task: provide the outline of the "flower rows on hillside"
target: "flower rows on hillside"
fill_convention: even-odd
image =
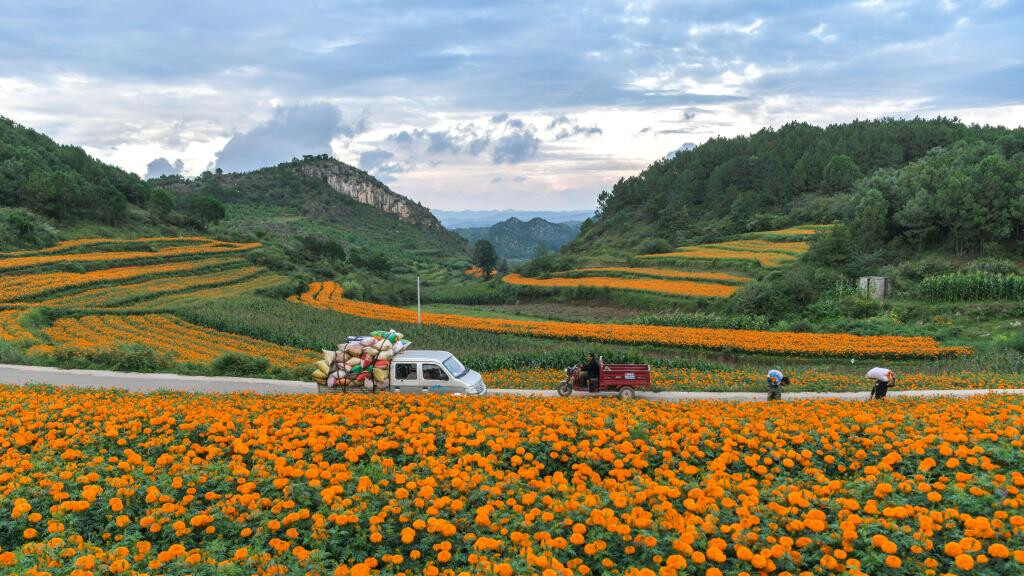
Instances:
[[[147,237],[132,239],[108,238],[87,238],[63,241],[53,246],[45,248],[7,252],[0,252],[0,258],[31,255],[48,254],[70,251],[85,247],[94,247],[104,245],[158,244],[198,244],[211,242],[210,238],[199,236],[177,236],[173,237]]]
[[[748,282],[751,278],[734,274],[715,272],[646,267],[614,266],[578,268],[563,273],[573,275],[599,273],[618,273],[637,276],[647,276],[665,278],[674,278],[742,283]]]
[[[117,307],[143,299],[165,294],[178,293],[209,286],[230,285],[258,275],[264,270],[258,267],[245,266],[231,269],[154,279],[136,283],[104,286],[85,290],[71,294],[54,297],[35,303],[42,306],[85,309]]]
[[[29,341],[34,339],[33,335],[21,325],[21,318],[25,312],[21,310],[0,310],[0,341],[17,341],[22,340]]]
[[[422,313],[422,323],[453,328],[560,338],[576,338],[596,341],[728,349],[756,352],[809,355],[837,355],[903,357],[932,357],[947,354],[969,354],[971,350],[962,348],[944,348],[931,337],[861,336],[846,334],[826,334],[702,328],[690,328],[638,325],[600,324],[470,317],[452,314]],[[416,324],[416,311],[398,307],[345,299],[340,284],[330,281],[312,283],[306,292],[291,300],[356,316]]]
[[[761,392],[765,390],[766,371],[742,370],[705,370],[653,367],[652,372],[653,386],[659,390],[705,392],[720,392],[743,391]],[[973,373],[955,372],[938,374],[906,373],[899,372],[895,390],[1003,389],[1024,389],[1024,376],[995,373]],[[787,372],[792,382],[783,391],[847,392],[866,391],[870,389],[870,383],[861,375],[840,374],[818,370],[797,369]],[[552,389],[566,376],[562,370],[534,368],[493,370],[482,375],[490,388],[533,389]]]
[[[673,252],[641,255],[640,258],[649,259],[682,259],[754,261],[765,267],[777,267],[797,259],[794,255],[787,253],[775,252],[742,250],[727,248],[714,247],[714,245],[684,247]]]
[[[235,258],[211,258],[197,260],[133,266],[114,267],[86,272],[60,272],[16,274],[6,274],[0,277],[0,303],[30,298],[46,293],[74,287],[115,282],[147,276],[191,272],[202,269],[241,263],[242,260]]]
[[[986,397],[869,403],[813,402],[761,404],[623,402],[591,399],[305,396],[140,394],[5,387],[0,394],[0,443],[6,446],[0,477],[0,568],[9,573],[332,574],[340,576],[403,575],[621,574],[631,576],[697,574],[1006,575],[1024,572],[1024,478],[1019,465],[1024,414],[1021,397]]]
[[[56,345],[76,350],[111,350],[122,344],[141,344],[160,352],[171,353],[177,361],[187,363],[208,364],[224,353],[237,353],[259,358],[266,358],[271,365],[284,368],[294,368],[310,364],[317,356],[312,352],[284,346],[244,336],[232,334],[192,324],[170,315],[162,314],[142,315],[97,315],[59,319],[45,332]]]
[[[42,252],[24,253],[20,255],[0,254],[0,270],[5,270],[58,263],[77,262],[116,262],[149,259],[196,256],[249,251],[260,247],[261,243],[236,243],[206,239],[199,244],[172,245],[151,251],[137,250],[97,251],[91,252],[60,254]]]
[[[618,289],[634,291],[651,292],[681,296],[712,298],[722,298],[730,296],[738,289],[734,286],[708,282],[696,282],[685,280],[671,280],[652,278],[641,279],[599,276],[568,278],[554,278],[540,279],[524,277],[518,274],[507,274],[501,278],[506,283],[522,286],[567,288],[586,287]]]

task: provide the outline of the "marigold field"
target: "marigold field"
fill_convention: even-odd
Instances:
[[[596,276],[572,278],[554,278],[540,279],[524,277],[518,274],[507,274],[501,278],[506,283],[522,286],[545,287],[595,287],[647,292],[653,292],[681,296],[712,298],[722,298],[730,296],[737,290],[736,286],[707,282],[697,282],[686,280],[617,278],[619,277]]]
[[[434,313],[422,313],[422,320],[425,324],[483,331],[563,338],[577,338],[597,341],[668,345],[741,350],[750,352],[785,353],[808,355],[856,355],[902,357],[931,357],[949,354],[970,354],[970,349],[951,347],[942,348],[932,337],[860,336],[848,334],[825,334],[747,330],[583,323],[486,318]],[[389,321],[416,323],[416,311],[398,307],[344,299],[342,287],[335,282],[312,282],[308,291],[292,300],[313,306],[357,316]]]
[[[566,274],[588,274],[599,272],[621,273],[630,275],[703,280],[711,280],[727,282],[744,283],[750,281],[749,277],[726,273],[702,271],[682,270],[665,268],[615,266],[605,266],[601,267],[595,267],[579,268],[571,270]]]
[[[1021,470],[1024,399],[1011,395],[866,403],[808,402],[763,404],[622,402],[596,399],[206,395],[157,394],[0,387],[0,444],[0,564],[6,572],[25,574],[520,574],[908,574],[1019,574],[1024,568],[1024,475]]]

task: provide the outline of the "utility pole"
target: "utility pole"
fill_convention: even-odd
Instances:
[[[420,286],[420,278],[421,277],[417,276],[417,324],[421,326],[422,325],[421,312],[421,299],[420,295],[421,291]]]

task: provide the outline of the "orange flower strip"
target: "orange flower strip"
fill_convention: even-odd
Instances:
[[[100,283],[115,282],[144,276],[164,274],[176,272],[185,272],[243,262],[236,258],[213,258],[200,260],[110,268],[81,273],[62,272],[14,275],[6,274],[0,278],[0,302],[11,302],[16,300],[29,298],[47,292],[51,292],[72,287]]]
[[[35,339],[33,335],[21,325],[21,317],[25,312],[21,310],[0,310],[0,340],[5,341],[29,341]]]
[[[84,309],[93,308],[116,307],[148,297],[181,292],[191,289],[214,285],[230,284],[244,280],[260,273],[262,268],[247,266],[227,270],[164,278],[159,278],[138,283],[106,286],[86,290],[72,294],[59,296],[39,302],[41,306]]]
[[[697,282],[682,280],[648,279],[636,279],[598,276],[592,277],[535,279],[522,276],[518,274],[508,274],[501,279],[505,282],[513,285],[539,287],[585,287],[606,288],[659,293],[681,296],[706,297],[721,298],[730,296],[738,289],[734,286],[707,282]]]
[[[656,390],[698,392],[762,392],[766,390],[764,372],[752,370],[701,370],[652,367],[653,386]],[[937,374],[907,373],[900,372],[897,390],[1001,389],[1024,388],[1024,374],[950,372]],[[842,374],[817,370],[798,369],[787,372],[792,382],[783,392],[809,391],[814,392],[865,392],[871,388],[861,372],[854,374]],[[553,389],[564,377],[564,371],[556,369],[523,368],[490,371],[483,375],[490,388],[533,389]]]
[[[149,244],[172,243],[206,243],[211,242],[210,238],[199,236],[184,236],[180,237],[146,237],[134,239],[94,238],[88,238],[63,241],[51,247],[32,250],[24,250],[8,252],[0,252],[0,258],[29,255],[48,254],[67,251],[86,246],[94,246],[108,244],[129,244],[140,243]]]
[[[160,352],[172,353],[179,362],[198,364],[208,364],[222,354],[233,352],[266,359],[274,366],[292,368],[309,365],[316,356],[313,352],[279,345],[244,336],[232,334],[192,324],[167,314],[152,314],[148,315],[99,315],[59,319],[45,332],[57,345],[80,350],[95,350],[114,349],[120,344],[142,344]]]
[[[754,251],[746,251],[698,246],[694,247],[681,248],[674,252],[641,255],[640,258],[649,259],[666,258],[689,259],[736,260],[748,260],[757,262],[766,267],[776,267],[796,259],[793,255],[781,253]]]
[[[683,270],[664,268],[614,266],[593,267],[573,269],[567,272],[573,274],[588,274],[596,272],[614,272],[633,275],[669,278],[674,278],[744,283],[748,282],[750,278],[733,274],[714,272]]]
[[[1024,398],[1013,396],[896,400],[884,402],[670,403],[569,398],[301,395],[295,396],[152,394],[0,386],[0,444],[6,445],[0,470],[0,509],[5,535],[0,556],[4,574],[140,574],[499,575],[530,574],[571,575],[880,574],[1020,574],[1024,569],[1024,478],[1019,465]]]
[[[154,251],[120,251],[30,255],[0,258],[0,269],[6,270],[25,267],[67,262],[91,262],[118,261],[204,255],[248,251],[261,247],[261,243],[235,243],[210,240],[202,244],[179,246],[171,246]]]
[[[811,355],[878,357],[932,357],[947,354],[970,354],[970,349],[955,347],[942,348],[934,339],[927,337],[883,336],[860,336],[848,334],[824,334],[725,329],[671,327],[642,325],[601,324],[486,318],[424,312],[421,320],[427,324],[453,328],[560,338],[574,338],[597,341],[739,350],[753,352]],[[356,316],[416,324],[416,311],[398,307],[344,299],[341,285],[331,281],[312,283],[307,291],[291,300]]]
[[[702,245],[711,248],[715,248],[744,251],[775,252],[796,255],[806,253],[810,245],[806,242],[794,242],[772,241],[760,239],[746,239],[712,244]]]

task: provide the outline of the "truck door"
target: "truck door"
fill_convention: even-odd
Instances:
[[[392,381],[392,386],[399,392],[403,394],[415,394],[420,392],[417,364],[413,362],[396,362],[394,365],[394,377]]]
[[[450,382],[449,376],[439,364],[433,363],[423,363],[421,366],[421,392],[447,392]]]

